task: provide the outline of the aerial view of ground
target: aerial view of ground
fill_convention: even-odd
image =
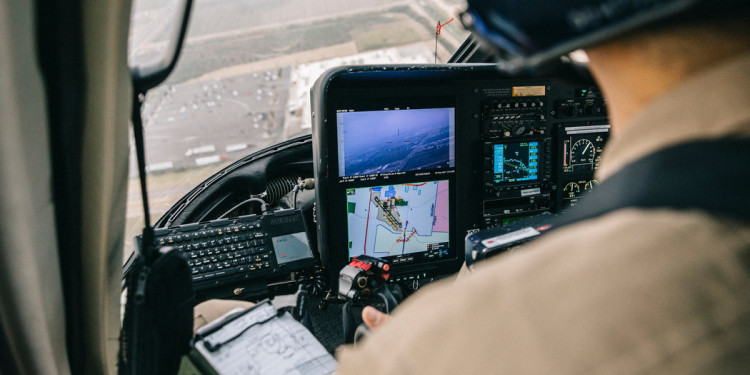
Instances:
[[[344,155],[339,176],[347,176],[454,167],[453,153],[454,147],[454,108],[432,108],[382,111],[345,112],[337,113],[337,122],[340,142],[339,147],[339,155]]]
[[[292,137],[310,133],[308,88],[325,68],[338,64],[415,61],[423,63],[432,62],[435,51],[439,61],[445,61],[464,39],[465,33],[455,21],[442,30],[436,52],[434,28],[438,18],[444,22],[462,9],[458,0],[385,0],[376,2],[361,0],[324,0],[311,2],[306,0],[196,0],[194,5],[186,43],[177,66],[166,83],[148,93],[143,112],[152,220],[156,219],[178,199],[203,180],[230,163],[250,153]],[[158,56],[165,46],[173,7],[168,0],[138,0],[134,6],[130,57],[131,65]],[[131,238],[143,226],[135,158],[131,156],[126,253],[132,248]]]

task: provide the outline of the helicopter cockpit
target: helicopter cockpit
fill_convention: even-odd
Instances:
[[[305,0],[151,0],[71,1],[36,0],[28,3],[0,2],[0,56],[11,63],[0,66],[3,117],[8,125],[2,141],[0,210],[1,277],[0,373],[70,373],[139,372],[133,357],[158,370],[161,351],[207,350],[216,352],[256,324],[289,317],[311,334],[294,340],[321,344],[325,358],[350,356],[348,372],[368,359],[349,350],[364,336],[363,311],[373,306],[392,317],[397,324],[361,344],[386,346],[412,323],[421,327],[421,344],[438,341],[442,322],[429,315],[435,305],[457,322],[443,351],[454,353],[475,336],[491,344],[467,357],[481,364],[498,334],[490,333],[451,302],[487,303],[519,320],[499,323],[520,345],[504,347],[493,363],[507,362],[519,350],[543,343],[551,354],[539,369],[579,373],[615,356],[626,369],[672,365],[673,353],[699,353],[690,357],[707,368],[740,368],[747,361],[736,351],[698,350],[702,333],[731,349],[747,343],[733,329],[745,327],[747,278],[747,148],[747,5],[735,0],[606,1],[514,4],[510,1],[421,0],[417,1]],[[223,330],[246,316],[234,309],[190,333],[188,310],[226,300],[255,308],[255,322],[240,330]],[[614,111],[613,89],[654,96],[617,98],[634,112]],[[549,250],[524,258],[525,249],[557,240],[566,251]],[[489,264],[513,286],[495,293]],[[561,231],[557,228],[593,218],[598,228]],[[642,48],[652,55],[640,57],[637,42],[652,33],[664,38]],[[699,46],[704,49],[670,66],[644,64],[668,61]],[[439,361],[416,369],[461,372],[459,364],[443,367]],[[622,36],[622,45],[597,57],[593,51]],[[590,361],[575,350],[577,346],[603,350]],[[626,253],[631,250],[654,248],[671,252]],[[186,361],[206,370],[192,351]],[[577,332],[573,337],[558,327],[561,322]],[[594,314],[601,298],[608,314]],[[546,309],[561,314],[550,324]],[[710,252],[692,251],[699,246],[720,248]],[[629,299],[608,298],[621,290]],[[420,366],[434,355],[423,351]],[[477,293],[460,297],[467,285]],[[712,186],[709,195],[694,186]]]
[[[312,133],[270,146],[234,161],[202,182],[172,205],[155,223],[154,246],[173,246],[187,255],[197,303],[215,298],[257,301],[270,297],[292,295],[302,287],[310,291],[317,306],[312,327],[341,327],[343,297],[339,296],[340,271],[362,254],[387,261],[390,268],[388,283],[400,291],[401,300],[431,281],[454,276],[467,259],[467,235],[540,215],[546,219],[575,206],[582,195],[598,185],[594,175],[610,133],[605,99],[580,64],[569,60],[562,64],[557,78],[503,73],[487,61],[488,55],[478,49],[476,40],[469,38],[453,56],[450,64],[387,64],[334,66],[323,73],[310,88],[310,116]],[[192,89],[215,100],[204,103],[243,102],[243,95],[232,95],[231,82],[217,79],[198,85],[174,86],[158,97],[161,107],[144,109],[155,120],[179,108],[187,122],[203,118],[201,114],[188,115],[194,95],[181,92]],[[196,144],[185,153],[198,164],[218,159],[215,145]],[[341,329],[314,330],[329,351],[350,339]],[[148,162],[154,181],[178,169],[175,162]],[[296,74],[281,70],[263,74],[264,82],[274,82],[291,73],[293,82],[301,79]],[[135,236],[133,244],[141,247],[141,236]],[[222,107],[211,107],[218,116]]]

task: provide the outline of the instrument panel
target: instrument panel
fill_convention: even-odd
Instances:
[[[359,254],[386,258],[393,266],[391,273],[398,280],[430,277],[457,271],[464,256],[463,239],[467,234],[542,212],[560,212],[574,205],[586,191],[595,189],[597,182],[594,177],[609,136],[606,103],[596,86],[551,79],[521,79],[504,76],[491,65],[472,65],[446,66],[371,66],[343,67],[330,70],[319,79],[311,91],[313,110],[313,151],[315,164],[318,245],[324,266],[332,270],[340,269]]]
[[[158,223],[157,244],[183,247],[189,259],[199,299],[236,297],[243,298],[293,291],[295,281],[301,277],[326,279],[328,285],[337,285],[338,272],[353,258],[363,255],[385,258],[391,265],[390,280],[412,291],[431,279],[456,272],[464,261],[466,235],[546,212],[559,213],[573,206],[599,183],[595,177],[609,136],[606,103],[596,87],[561,80],[505,77],[491,65],[425,66],[365,66],[336,68],[323,75],[312,89],[313,137],[259,152],[233,168],[232,181],[241,181],[243,188],[255,186],[252,191],[233,192],[239,184],[227,183],[205,184],[206,190],[195,205],[179,204]],[[307,232],[305,256],[285,264],[287,244],[273,242],[281,234],[300,235]],[[238,208],[226,220],[227,209],[248,197],[264,197],[275,208],[263,214]],[[313,174],[315,178],[315,191],[308,190],[300,210],[288,210],[297,199],[291,188]],[[285,213],[305,219],[294,224],[268,221]],[[250,234],[243,232],[248,220],[262,224]],[[258,176],[265,176],[266,186],[254,183]],[[290,195],[284,205],[274,206],[285,195]],[[279,175],[295,171],[296,178]]]

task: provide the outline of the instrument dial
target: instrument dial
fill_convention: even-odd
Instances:
[[[569,182],[571,183],[566,184],[563,190],[567,195],[567,197],[572,198],[578,196],[576,195],[580,193],[580,185],[574,182]]]
[[[570,160],[572,165],[581,164],[593,164],[595,160],[595,156],[596,148],[590,140],[586,139],[581,139],[576,141],[571,148],[571,156]]]
[[[584,187],[585,191],[590,191],[592,190],[599,184],[597,180],[591,180],[587,182]]]

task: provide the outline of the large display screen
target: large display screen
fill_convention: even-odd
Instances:
[[[504,182],[513,183],[511,182],[534,181],[538,179],[538,158],[539,142],[535,141],[529,142],[516,142],[493,145],[493,164],[494,182],[499,183]]]
[[[449,181],[443,180],[407,184],[389,185],[346,189],[347,198],[348,244],[350,259],[363,254],[379,257],[397,256],[429,252],[428,257],[440,257],[447,254],[450,239],[449,206]]]
[[[448,168],[455,167],[455,108],[429,108],[427,109],[399,109],[371,111],[337,111],[338,167],[339,177]]]

